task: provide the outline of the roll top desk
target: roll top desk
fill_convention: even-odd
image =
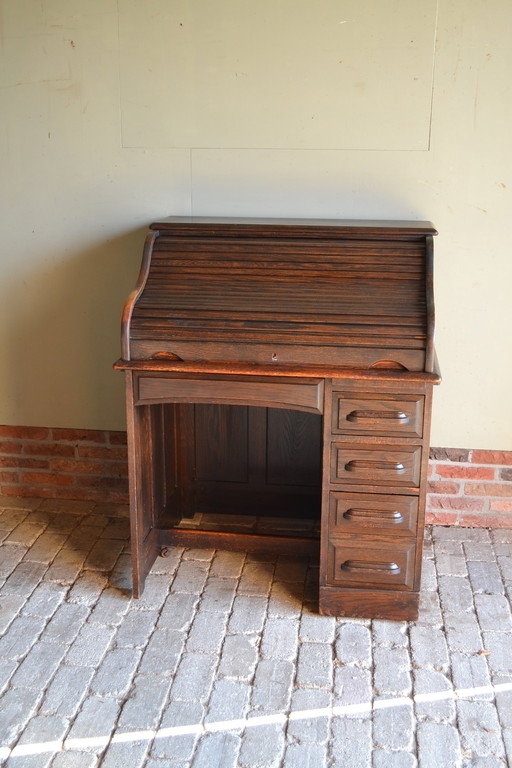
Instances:
[[[433,237],[437,232],[429,222],[190,218],[176,216],[150,225],[137,286],[126,302],[122,324],[122,358],[114,366],[125,371],[127,413],[134,596],[140,596],[148,572],[157,556],[173,545],[319,555],[319,611],[324,614],[411,620],[417,617],[421,569],[432,389],[440,381],[434,354]]]

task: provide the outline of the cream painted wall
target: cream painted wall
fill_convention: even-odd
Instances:
[[[124,298],[133,286],[138,270],[145,227],[152,219],[171,214],[432,219],[440,232],[436,245],[437,346],[445,383],[436,391],[432,443],[440,446],[512,449],[512,357],[508,340],[512,323],[511,195],[512,185],[512,5],[504,0],[405,0],[320,0],[216,0],[1,0],[0,131],[2,234],[0,423],[114,429],[124,426],[122,377],[110,369],[119,352],[119,319]]]

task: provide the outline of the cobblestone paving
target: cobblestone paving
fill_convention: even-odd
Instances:
[[[140,601],[130,597],[130,561],[126,509],[109,504],[1,499],[0,512],[0,765],[10,768],[323,768],[495,768],[512,765],[512,531],[434,527],[427,535],[420,621],[414,624],[319,617],[315,612],[315,567],[287,557],[264,557],[210,550],[173,549],[169,558],[157,560]]]

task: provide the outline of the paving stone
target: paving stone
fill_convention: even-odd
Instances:
[[[216,733],[209,733],[202,737],[198,745],[193,759],[191,763],[191,768],[236,768],[237,762],[237,758],[240,747],[240,741],[239,737],[232,733],[214,732]]]
[[[217,657],[213,655],[188,652],[184,652],[181,658],[173,683],[171,694],[173,700],[186,701],[198,701],[205,702],[209,697],[217,663]]]
[[[89,617],[89,622],[94,623],[117,626],[121,623],[124,617],[131,605],[132,601],[130,597],[108,584],[101,594],[97,602],[94,606]]]
[[[24,556],[24,560],[49,565],[54,559],[63,546],[67,538],[67,534],[47,530],[38,537]]]
[[[475,612],[467,613],[445,612],[445,633],[450,651],[477,652],[483,649],[483,644],[480,627]]]
[[[305,580],[308,567],[308,562],[306,558],[297,558],[284,555],[280,555],[277,560],[274,576],[274,580],[277,581],[289,583],[298,583],[303,584]]]
[[[4,595],[0,593],[0,632],[2,635],[17,617],[20,611],[26,602],[26,598],[18,595]]]
[[[452,682],[443,674],[435,670],[425,669],[416,669],[414,673],[414,694],[416,717],[421,720],[428,720],[436,722],[454,722],[456,713]]]
[[[357,624],[347,623],[341,625],[338,629],[336,643],[336,654],[337,660],[345,664],[353,664],[369,668],[372,662],[371,637],[369,628]]]
[[[42,581],[35,589],[23,607],[23,613],[48,619],[52,617],[55,612],[66,596],[68,588],[52,582],[46,582]]]
[[[404,647],[408,647],[408,638],[407,634],[408,626],[407,622],[398,622],[383,620],[374,620],[372,623],[372,636],[373,642],[377,645],[393,646]]]
[[[192,757],[198,737],[202,730],[202,724],[204,710],[202,705],[197,702],[171,701],[164,714],[157,737],[151,748],[151,755],[154,757],[173,761],[172,768],[174,768],[174,761],[181,760],[187,761]]]
[[[289,619],[277,618],[268,618],[265,624],[261,642],[260,650],[262,657],[269,658],[287,660],[294,660],[297,654],[298,640],[298,631],[297,622]]]
[[[476,757],[471,759],[463,760],[463,768],[504,768],[505,765],[503,759],[497,757],[491,756],[486,756],[482,757]]]
[[[439,576],[439,589],[442,607],[446,611],[469,611],[473,610],[473,597],[470,584],[468,580],[460,577],[452,576]]]
[[[227,635],[223,646],[218,670],[218,674],[223,677],[238,679],[249,682],[252,678],[257,661],[258,655],[255,636],[251,635]]]
[[[66,738],[64,744],[65,749],[74,749],[82,751],[99,753],[104,750],[109,741],[117,719],[120,706],[118,701],[113,698],[90,696],[85,701],[80,711],[76,717]]]
[[[504,750],[496,708],[492,703],[484,701],[458,701],[457,706],[459,730],[463,749],[474,757],[487,755],[504,756]]]
[[[438,575],[457,576],[468,577],[468,572],[465,557],[461,554],[443,553],[439,553],[436,557],[435,563]]]
[[[27,726],[13,750],[5,767],[10,768],[45,768],[50,765],[55,753],[60,749],[64,735],[69,725],[67,720],[56,716],[44,716],[38,715],[29,721]]]
[[[225,578],[238,578],[242,571],[246,558],[245,553],[222,551],[217,551],[211,565],[209,575]]]
[[[79,633],[70,648],[65,660],[67,665],[80,666],[89,666],[94,667],[98,666],[110,645],[116,630],[110,627],[94,624],[85,623],[82,627]]]
[[[417,730],[418,761],[421,768],[461,768],[462,762],[462,757],[458,733],[454,726],[447,724],[424,722],[418,723]]]
[[[490,688],[491,681],[485,656],[472,654],[472,655],[457,653],[452,653],[451,658],[452,678],[454,686],[457,689],[458,697],[475,699],[492,700],[494,696],[491,690],[482,692],[478,692],[472,689],[485,688]]]
[[[174,574],[179,566],[182,556],[185,550],[181,547],[172,546],[167,548],[168,554],[164,557],[157,557],[151,568],[150,574]]]
[[[158,629],[153,633],[145,650],[138,670],[141,674],[168,677],[174,674],[184,645],[185,639],[184,633],[171,630]]]
[[[25,655],[36,641],[44,627],[45,623],[43,619],[39,617],[25,616],[20,616],[11,623],[6,632],[0,639],[0,657],[8,659],[19,659]]]
[[[186,560],[181,562],[171,583],[171,591],[199,595],[203,590],[208,574],[210,563],[203,561]]]
[[[260,633],[263,627],[265,620],[267,608],[267,598],[263,596],[253,595],[237,595],[234,600],[231,614],[229,619],[228,630],[232,634]]]
[[[400,647],[390,647],[382,646],[374,648],[374,682],[375,692],[379,695],[387,694],[400,695],[409,695],[412,686],[410,673],[411,663],[408,649]]]
[[[504,581],[507,583],[512,583],[512,556],[498,556],[498,566]]]
[[[338,714],[342,714],[346,717],[361,718],[370,718],[372,713],[372,694],[371,675],[369,670],[351,666],[335,667],[334,690],[334,699],[333,704]]]
[[[27,562],[21,562],[15,568],[7,579],[2,588],[2,594],[9,595],[16,595],[24,597],[29,597],[32,593],[47,569],[46,564]]]
[[[425,625],[433,627],[441,627],[443,624],[443,617],[441,611],[439,593],[426,591],[420,593],[419,608],[419,615],[415,625]]]
[[[503,730],[503,738],[505,746],[507,756],[509,764],[512,763],[512,728],[507,728]]]
[[[504,677],[494,681],[497,686],[495,699],[501,725],[505,728],[512,728],[512,677]],[[507,687],[505,689],[501,688],[500,685],[501,684]]]
[[[392,750],[399,750],[410,751],[413,745],[414,729],[413,707],[411,700],[403,700],[391,703],[388,699],[376,701],[373,719],[373,738],[375,746]],[[381,704],[386,705],[381,708]]]
[[[127,594],[131,595],[132,586],[131,567],[131,554],[123,552],[118,558],[112,571],[109,575],[109,585],[114,588],[119,590]],[[148,609],[147,605],[143,605],[141,609]],[[137,604],[141,603],[138,599]]]
[[[239,755],[239,763],[242,768],[278,768],[280,765],[285,746],[285,741],[284,732],[282,726],[270,724],[268,725],[252,725],[245,730]]]
[[[199,596],[194,594],[186,594],[177,592],[168,595],[159,617],[158,624],[158,629],[171,629],[179,631],[184,631],[188,629],[194,617],[199,600]]]
[[[332,738],[330,749],[332,759],[331,768],[345,768],[352,766],[359,768],[371,768],[371,747],[372,743],[371,728],[371,722],[367,720],[349,719],[342,717],[334,717],[332,723]]]
[[[201,561],[210,562],[213,558],[215,554],[216,549],[200,548],[184,548],[182,555],[182,560],[197,560]]]
[[[336,628],[336,622],[334,617],[314,615],[303,612],[301,618],[299,628],[299,638],[303,641],[311,642],[330,643],[334,640]]]
[[[72,585],[79,574],[84,563],[88,552],[87,544],[84,541],[84,547],[82,550],[78,542],[75,549],[69,538],[58,553],[45,574],[45,580],[58,582],[63,585]]]
[[[275,566],[274,563],[269,563],[258,561],[253,561],[248,558],[243,568],[238,587],[238,594],[268,596],[270,592],[273,576]]]
[[[53,714],[72,719],[76,714],[87,693],[90,682],[94,674],[94,670],[90,668],[71,667],[61,666],[57,671],[50,685],[46,691],[41,706],[41,713],[46,714]]]
[[[492,631],[484,631],[483,636],[484,648],[488,651],[487,660],[491,672],[495,674],[505,674],[512,675],[512,655],[510,651],[510,636],[508,633]]]
[[[237,586],[237,579],[210,577],[207,582],[201,598],[201,611],[209,613],[215,613],[228,614],[230,613]]]
[[[146,646],[152,633],[158,618],[158,611],[130,611],[124,616],[121,624],[115,637],[115,644],[119,647],[133,647],[142,648]]]
[[[140,650],[131,648],[115,648],[107,652],[92,681],[90,687],[91,693],[100,696],[113,696],[117,698],[123,697],[128,691],[131,685],[132,679],[140,659],[141,655]]]
[[[145,759],[152,739],[134,736],[131,732],[118,727],[106,751],[101,758],[101,768],[138,768],[142,768],[145,764]]]
[[[373,752],[373,768],[414,768],[418,765],[417,760],[415,755],[409,752],[397,751],[390,751],[383,749],[375,749]]]
[[[172,576],[165,574],[156,574],[150,573],[146,579],[143,595],[134,603],[134,607],[138,610],[159,610],[164,603],[169,593],[169,589]]]
[[[54,758],[50,768],[96,768],[97,764],[97,760],[95,755],[88,753],[68,750],[68,751],[58,753]]]
[[[8,660],[2,659],[0,662],[0,694],[2,694],[4,690],[7,686],[12,676],[18,667],[17,660]]]
[[[4,693],[0,700],[0,746],[11,745],[16,738],[21,732],[36,710],[42,694],[38,693],[26,688],[11,688]]]
[[[6,541],[7,544],[15,544],[29,548],[42,533],[46,526],[43,524],[35,522],[31,522],[31,518],[29,515],[25,520],[16,526],[10,533]]]
[[[468,566],[469,576],[473,592],[476,593],[484,593],[490,595],[500,595],[504,594],[504,588],[499,568],[497,564],[484,561],[469,561]]]
[[[291,695],[293,680],[295,672],[295,665],[289,661],[263,659],[257,664],[252,690],[251,705],[255,711],[267,714],[276,712],[285,711],[288,707]]]
[[[205,719],[205,723],[212,724],[222,724],[222,729],[239,731],[241,729],[240,720],[245,718],[248,706],[251,691],[251,687],[246,683],[237,680],[223,679],[219,679],[215,683],[208,705],[208,710]]]
[[[164,678],[159,679],[152,676],[137,675],[134,680],[133,685],[125,702],[118,723],[120,728],[130,728],[138,730],[153,729],[157,727],[162,712],[165,705],[172,682],[170,678]]]
[[[474,597],[476,610],[480,626],[482,630],[492,630],[510,632],[512,629],[512,616],[509,603],[506,597],[497,594],[493,595],[487,594],[476,594]]]
[[[287,734],[288,739],[305,743],[326,743],[328,739],[331,718],[332,696],[330,691],[319,689],[298,689],[294,690],[292,695],[291,710],[288,721]]]
[[[41,642],[34,645],[18,668],[17,672],[12,679],[12,685],[19,687],[24,687],[39,690],[44,690],[58,667],[66,652],[66,648],[59,645]]]
[[[20,562],[25,555],[27,551],[25,547],[11,544],[12,545],[2,545],[2,558],[0,561],[0,573],[7,577]]]
[[[447,540],[462,542],[490,542],[489,532],[483,528],[474,528],[447,526],[433,526],[432,534],[434,541]]]
[[[425,559],[422,564],[421,587],[422,590],[431,591],[437,589],[437,577],[436,564],[433,560]]]
[[[63,603],[59,607],[46,627],[44,632],[43,639],[47,642],[53,642],[66,645],[71,644],[78,634],[82,625],[89,613],[89,607],[77,604]]]
[[[91,606],[96,603],[107,582],[106,575],[95,571],[83,571],[76,580],[68,593],[67,601],[71,603],[78,603],[84,605]]]
[[[207,613],[200,611],[196,614],[188,636],[186,644],[186,650],[195,652],[215,654],[219,653],[222,644],[225,636],[227,617],[222,613]]]
[[[495,562],[495,554],[491,542],[464,541],[463,546],[467,561],[474,560],[479,560],[489,562]]]
[[[327,753],[327,746],[324,744],[302,743],[295,743],[287,745],[283,764],[283,768],[317,768],[326,765]]]
[[[272,617],[293,618],[299,618],[302,611],[302,603],[303,589],[300,590],[296,589],[296,585],[282,584],[274,581],[270,593],[268,607],[268,616]]]
[[[411,653],[414,665],[420,668],[436,668],[444,672],[448,668],[449,662],[446,640],[442,631],[436,628],[425,626],[413,626],[410,631]]]
[[[331,688],[333,677],[333,669],[332,648],[330,644],[308,643],[302,643],[299,648],[296,679],[297,685],[304,687],[325,688]]]

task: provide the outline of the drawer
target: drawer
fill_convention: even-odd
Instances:
[[[421,460],[421,446],[367,445],[334,442],[332,446],[331,463],[331,483],[339,483],[373,485],[408,486],[418,487],[420,482]]]
[[[415,549],[416,542],[407,540],[387,542],[374,540],[364,541],[363,538],[356,540],[345,540],[341,538],[330,538],[328,545],[327,583],[331,585],[393,589],[412,589],[414,584]]]
[[[385,435],[402,435],[410,437],[422,437],[423,433],[424,396],[420,395],[402,395],[398,396],[376,393],[360,394],[333,392],[332,433],[337,434]]]
[[[417,526],[418,506],[418,497],[401,495],[370,494],[339,492],[331,492],[330,496],[329,517],[329,535],[349,533],[367,533],[371,532],[380,533],[415,534]]]

